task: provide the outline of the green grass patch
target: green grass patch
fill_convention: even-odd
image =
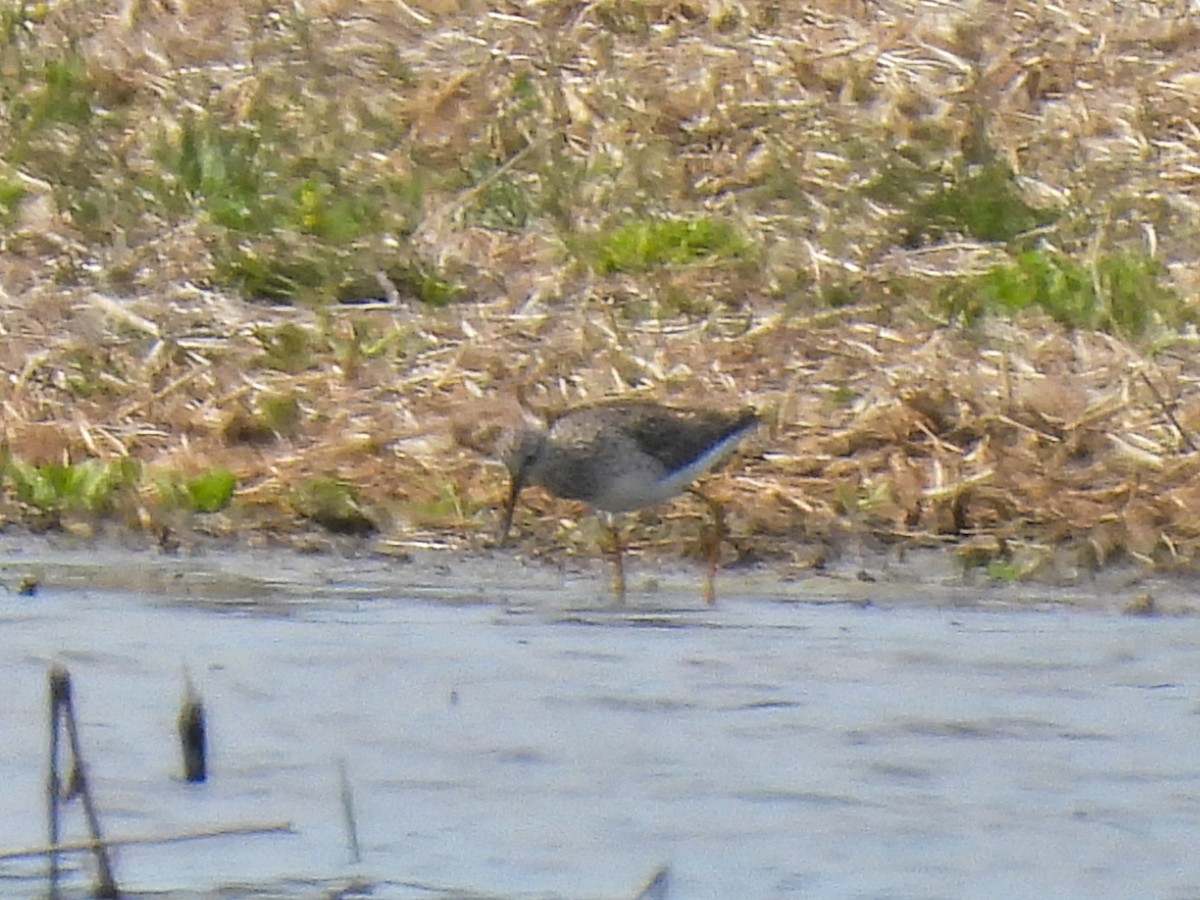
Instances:
[[[831,405],[836,407],[845,408],[850,406],[860,398],[860,392],[850,387],[848,384],[842,383],[832,387],[825,392],[825,396]]]
[[[31,24],[41,13],[31,12],[34,7],[9,5],[0,18],[0,28],[8,42],[0,52],[0,161],[50,185],[55,205],[87,239],[111,240],[114,221],[113,206],[120,207],[129,189],[115,187],[126,175],[121,166],[122,154],[116,150],[127,133],[130,96],[116,83],[98,79],[90,62],[70,40],[40,45],[38,29]],[[15,185],[4,188],[7,199],[0,202],[0,217],[13,212]]]
[[[33,464],[10,456],[5,461],[4,472],[5,480],[19,501],[44,515],[56,518],[65,513],[82,513],[101,515],[112,511],[122,493],[134,489],[139,479],[141,470],[137,461],[127,457],[111,460],[90,459],[74,464],[55,463]]]
[[[392,284],[403,294],[415,297],[424,304],[435,307],[442,307],[464,298],[466,294],[464,286],[430,265],[415,261],[407,265],[393,265],[387,271],[387,275]]]
[[[1,94],[9,126],[7,154],[23,161],[31,156],[31,140],[35,135],[56,126],[84,129],[92,122],[98,100],[96,86],[88,71],[85,59],[74,50],[67,48],[58,53],[45,56],[16,54],[1,68],[9,80]]]
[[[364,318],[353,318],[333,320],[326,318],[324,324],[329,344],[339,367],[348,379],[356,377],[365,361],[381,358],[394,349],[401,340],[402,335],[398,327],[382,329],[371,320]]]
[[[945,189],[949,176],[946,166],[921,145],[905,144],[887,153],[873,178],[861,187],[861,192],[872,200],[899,208],[909,208],[917,199]],[[852,158],[869,160],[880,153],[875,146],[855,140],[845,145]]]
[[[987,562],[985,569],[987,578],[992,581],[1003,582],[1013,582],[1021,579],[1021,568],[1017,563],[1009,559],[992,559]]]
[[[24,187],[18,180],[0,175],[0,224],[9,225],[14,222],[21,203],[27,194]]]
[[[87,241],[107,245],[117,233],[136,251],[136,240],[149,232],[196,223],[211,252],[196,276],[236,290],[247,298],[313,304],[378,298],[385,293],[375,274],[412,261],[402,241],[420,222],[425,179],[444,177],[413,166],[404,169],[394,150],[403,138],[395,119],[355,107],[359,127],[347,127],[344,103],[268,66],[250,83],[253,91],[235,110],[209,103],[203,79],[172,99],[170,113],[132,106],[145,98],[78,51],[70,40],[40,42],[28,6],[9,4],[0,20],[9,45],[0,67],[0,160],[50,184],[56,204]],[[503,180],[484,199],[508,221],[523,222],[519,198]],[[11,218],[22,192],[0,174],[0,223]],[[263,53],[296,51],[282,36]],[[79,270],[63,273],[68,280],[88,276]],[[296,37],[306,34],[301,22],[293,22]],[[156,132],[144,122],[164,122]]]
[[[253,124],[226,126],[209,117],[185,114],[175,134],[162,134],[153,150],[153,158],[160,168],[150,185],[166,209],[177,214],[189,213],[195,206],[203,209],[216,224],[239,231],[263,231],[280,224],[287,212],[276,191],[268,189],[269,170],[273,163],[281,162],[277,149],[263,138],[262,129]]]
[[[304,421],[304,414],[299,397],[291,392],[280,393],[267,392],[258,395],[252,407],[240,404],[227,417],[221,427],[222,436],[227,443],[266,446],[274,443],[282,437],[295,437]]]
[[[293,436],[298,432],[305,416],[298,396],[293,393],[265,393],[258,398],[258,416],[263,424],[277,434],[287,437]]]
[[[436,494],[419,499],[410,500],[404,504],[404,518],[421,527],[444,528],[460,528],[474,517],[485,506],[465,493],[457,482],[451,479],[444,479],[436,485]]]
[[[651,217],[628,220],[602,231],[588,242],[587,253],[596,271],[602,274],[618,272],[634,273],[645,272],[657,267],[720,259],[739,259],[750,255],[753,246],[731,223],[705,216],[690,218],[671,218]]]
[[[227,125],[209,116],[186,115],[175,133],[161,135],[154,154],[162,176],[155,184],[159,198],[167,209],[180,213],[199,207],[213,223],[231,231],[249,234],[269,234],[288,231],[314,236],[327,243],[345,244],[380,228],[383,209],[374,192],[345,184],[337,166],[303,154],[303,136],[275,125],[274,115],[264,113],[246,123]]]
[[[905,246],[914,247],[943,240],[952,235],[961,234],[983,241],[1010,242],[1028,232],[1051,223],[1058,218],[1058,210],[1034,208],[1025,201],[1010,168],[1003,162],[991,161],[977,165],[958,164],[950,167],[940,164],[926,165],[915,154],[893,154],[876,179],[863,190],[869,198],[904,208],[901,243]]]
[[[860,297],[853,285],[846,283],[836,283],[821,288],[819,292],[820,306],[828,308],[842,308],[851,306],[860,301]]]
[[[1086,266],[1058,253],[1040,249],[1022,253],[1012,261],[977,276],[959,280],[941,293],[940,301],[945,311],[971,324],[988,314],[1013,314],[1036,306],[1067,327],[1100,330],[1130,338],[1142,338],[1156,328],[1175,329],[1195,318],[1177,293],[1160,282],[1161,268],[1155,261],[1141,253],[1118,253],[1100,257]]]
[[[78,346],[65,353],[57,368],[57,372],[63,387],[75,397],[90,398],[123,393],[127,385],[125,373],[121,365],[107,348],[85,346]]]
[[[215,278],[250,299],[304,302],[314,304],[379,297],[382,290],[374,273],[394,265],[398,250],[388,236],[409,234],[419,219],[421,188],[414,180],[401,182],[359,171],[354,179],[343,174],[351,147],[320,146],[315,135],[283,127],[265,102],[257,106],[246,123],[227,124],[211,116],[187,115],[176,130],[160,135],[153,154],[158,169],[146,180],[151,193],[167,213],[179,217],[201,214],[214,250]]]
[[[144,485],[152,485],[163,505],[197,512],[213,512],[228,507],[236,487],[236,477],[227,469],[215,468],[191,477],[160,471],[148,471],[135,459],[128,457],[106,460],[92,458],[76,463],[32,463],[6,454],[0,467],[4,485],[20,503],[39,515],[45,523],[60,523],[63,516],[105,516],[123,509],[127,511],[138,507],[138,494]]]
[[[217,467],[193,476],[185,476],[172,472],[155,472],[153,480],[160,502],[167,506],[202,513],[218,512],[229,506],[237,486],[236,476],[227,468]]]
[[[528,188],[509,175],[504,175],[485,182],[475,196],[470,213],[471,221],[485,227],[503,230],[517,231],[525,227],[535,212],[535,200]]]
[[[560,128],[564,126],[561,90],[557,79],[532,70],[519,70],[510,77],[508,93],[499,92],[493,99],[495,106],[486,141],[469,157],[461,172],[466,185],[470,185],[474,193],[464,210],[467,222],[496,230],[520,231],[536,218],[549,217],[566,231],[571,231],[580,191],[589,168],[565,151],[562,135],[546,133],[556,120]],[[551,60],[550,67],[562,65],[561,61]]]
[[[435,268],[396,250],[375,237],[346,246],[330,244],[313,235],[303,235],[296,232],[280,232],[275,234],[250,237],[229,235],[219,238],[215,256],[217,281],[236,289],[245,299],[281,302],[298,302],[319,308],[333,303],[352,303],[382,299],[393,291],[432,306],[442,306],[460,299],[465,293],[463,286]],[[383,272],[390,285],[381,284],[379,274]]]
[[[19,49],[22,44],[30,42],[33,38],[35,27],[44,21],[50,5],[42,0],[31,2],[24,0],[9,0],[0,6],[0,39],[6,49]]]
[[[218,249],[215,255],[215,280],[237,290],[240,295],[249,300],[292,302],[297,300],[317,305],[337,299],[347,281],[353,282],[357,280],[345,255],[313,241],[306,241],[291,235],[273,235],[257,239],[233,239],[229,236],[218,239]]]
[[[835,504],[840,513],[853,517],[865,514],[870,514],[892,499],[892,488],[888,483],[881,481],[867,485],[859,485],[844,483],[837,486],[834,493]]]
[[[305,479],[291,492],[291,503],[296,512],[332,532],[340,534],[365,535],[375,531],[377,526],[361,501],[357,489],[351,484],[335,478],[317,476]]]
[[[292,374],[298,374],[316,367],[318,363],[317,358],[327,350],[326,341],[315,330],[290,323],[274,327],[261,326],[254,329],[253,335],[262,347],[262,353],[253,359],[253,364],[260,367]]]
[[[18,126],[30,130],[52,125],[87,126],[95,113],[93,105],[97,97],[96,86],[88,71],[85,59],[74,53],[69,53],[60,58],[46,60],[40,72],[41,85],[29,95],[29,103],[19,108],[24,115],[18,118]]]

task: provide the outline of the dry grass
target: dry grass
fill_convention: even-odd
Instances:
[[[504,486],[501,470],[481,458],[495,414],[519,394],[542,409],[633,390],[680,403],[757,404],[769,424],[712,490],[729,498],[733,554],[811,566],[849,538],[961,545],[965,561],[1005,562],[1007,575],[1067,572],[1130,556],[1154,565],[1189,564],[1200,554],[1199,364],[1189,329],[1163,329],[1140,343],[1061,326],[1034,312],[964,328],[946,321],[934,301],[948,281],[1007,259],[1005,245],[955,234],[904,247],[904,210],[864,192],[904,147],[926,167],[989,156],[1008,163],[1031,207],[1066,210],[1038,239],[1080,259],[1132,248],[1158,259],[1188,308],[1198,285],[1200,136],[1191,121],[1200,89],[1200,24],[1181,3],[710,2],[599,1],[592,3],[344,2],[156,4],[125,0],[123,4],[55,3],[0,60],[6,69],[73,43],[85,62],[89,97],[114,111],[87,126],[88,148],[70,122],[36,132],[38,154],[11,139],[0,162],[0,182],[22,186],[0,235],[0,405],[9,452],[31,462],[131,456],[161,470],[195,473],[227,465],[240,479],[236,503],[225,513],[180,519],[143,486],[120,522],[161,536],[193,530],[321,543],[297,510],[296,489],[315,475],[351,484],[389,545],[486,542]],[[235,245],[299,257],[325,250],[302,228],[232,238],[199,203],[170,210],[149,201],[163,149],[199,113],[232,129],[268,120],[317,171],[336,170],[338,196],[416,184],[412,207],[381,206],[379,228],[343,241],[346,257],[374,278],[387,302],[348,306],[325,294],[293,307],[246,302],[223,269]],[[589,264],[592,243],[616,222],[667,214],[732,222],[754,252],[609,273]],[[580,547],[568,505],[530,491],[529,546]],[[391,255],[458,286],[458,299],[436,308],[383,269]],[[647,545],[677,546],[702,510],[684,501],[643,516]],[[8,520],[30,521],[9,491]],[[66,181],[82,165],[91,179]]]

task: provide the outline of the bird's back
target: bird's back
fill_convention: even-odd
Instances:
[[[647,401],[616,401],[572,408],[549,423],[544,457],[536,479],[558,495],[582,500],[598,508],[616,512],[638,508],[669,499],[725,458],[759,419],[750,408],[735,412],[674,408]]]
[[[656,459],[668,473],[682,470],[715,449],[731,442],[735,445],[758,421],[757,413],[749,408],[734,412],[702,409],[678,409],[651,404],[640,404],[638,409],[630,412],[628,430],[642,451]]]

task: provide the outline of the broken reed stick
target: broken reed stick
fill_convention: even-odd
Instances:
[[[47,786],[48,830],[48,837],[51,848],[57,847],[60,833],[59,802],[61,795],[61,778],[59,772],[60,747],[58,717],[62,693],[61,684],[63,679],[69,679],[64,669],[59,677],[57,666],[50,672],[49,718],[49,760]],[[58,900],[59,869],[57,853],[52,850],[48,855],[48,894],[51,900]]]
[[[73,705],[70,675],[64,666],[54,664],[49,673],[51,713],[50,757],[48,786],[49,828],[52,848],[57,847],[60,830],[59,818],[62,781],[59,770],[60,744],[59,735],[60,721],[64,724],[72,759],[71,774],[69,784],[71,797],[78,795],[81,800],[91,836],[87,844],[93,851],[97,865],[97,881],[93,894],[96,898],[117,898],[119,893],[102,834],[98,813],[91,797]],[[51,898],[57,897],[59,874],[57,852],[53,849],[49,855],[48,878]]]
[[[232,836],[246,836],[276,834],[296,834],[290,822],[252,824],[173,833],[161,835],[139,835],[116,838],[108,838],[101,841],[85,840],[72,841],[46,846],[13,849],[0,852],[0,861],[47,856],[54,856],[59,853],[88,851],[93,850],[98,846],[111,847],[142,845],[162,845],[203,839]]]
[[[1142,380],[1150,390],[1164,415],[1180,437],[1186,448],[1191,452],[1195,452],[1197,448],[1190,435],[1179,422],[1174,414],[1172,407],[1175,404],[1169,404],[1166,399],[1143,370],[1140,374]]]
[[[669,867],[665,865],[657,870],[634,898],[634,900],[666,900],[670,884],[670,874]]]
[[[205,712],[203,702],[196,691],[189,675],[185,671],[185,694],[177,721],[177,725],[181,746],[185,780],[190,783],[201,783],[207,780],[207,741]]]
[[[361,855],[353,793],[344,759],[338,758],[338,767],[343,823],[346,831],[348,851],[352,863],[357,864],[361,862]]]

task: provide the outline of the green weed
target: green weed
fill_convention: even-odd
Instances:
[[[414,296],[425,304],[436,307],[445,306],[463,298],[465,291],[464,287],[433,268],[422,263],[416,262],[408,265],[393,265],[387,272],[389,279],[401,292]]]
[[[9,48],[18,48],[23,44],[32,42],[36,26],[44,20],[49,9],[49,5],[41,0],[32,3],[27,0],[17,0],[17,2],[7,2],[0,6],[0,35],[4,41],[3,46]]]
[[[338,365],[347,378],[352,379],[357,376],[364,361],[382,357],[402,340],[402,332],[394,326],[382,332],[370,319],[354,318],[340,323],[327,323],[328,340]]]
[[[959,280],[943,291],[939,299],[945,311],[971,324],[988,313],[1013,314],[1037,306],[1066,327],[1101,330],[1131,338],[1144,337],[1154,328],[1176,328],[1190,320],[1191,314],[1176,292],[1159,282],[1160,266],[1153,260],[1139,253],[1120,253],[1100,257],[1087,266],[1048,250],[1031,250],[979,276]]]
[[[506,230],[517,231],[524,227],[533,215],[534,203],[529,191],[512,177],[505,175],[487,181],[474,198],[471,217],[474,222],[485,227]]]
[[[378,207],[371,196],[347,189],[337,177],[309,175],[292,188],[292,198],[298,223],[303,233],[312,235],[330,244],[346,244],[368,233],[380,224]]]
[[[334,274],[329,253],[313,253],[311,247],[298,248],[279,236],[262,241],[224,242],[216,260],[216,277],[218,281],[233,287],[246,299],[290,302],[318,294]]]
[[[121,393],[125,386],[125,376],[122,368],[107,349],[84,347],[77,347],[66,354],[58,371],[63,387],[76,397],[84,398]]]
[[[21,60],[22,65],[8,75],[10,80],[1,93],[9,126],[7,155],[12,162],[25,162],[31,155],[31,139],[40,131],[57,126],[80,129],[90,124],[94,116],[95,85],[88,73],[85,59],[73,50],[67,49],[60,54],[38,59]]]
[[[298,397],[294,394],[266,393],[258,398],[258,417],[263,424],[275,433],[286,437],[295,436],[303,420],[303,411]]]
[[[986,563],[986,575],[988,579],[994,581],[1012,582],[1021,579],[1021,568],[1017,563],[1009,559],[992,559]]]
[[[120,206],[129,188],[119,188],[111,181],[123,178],[117,146],[124,132],[128,97],[113,85],[104,86],[94,77],[88,61],[73,44],[39,46],[32,40],[0,55],[0,153],[0,160],[51,186],[56,205],[88,239],[95,236],[92,229],[102,221],[106,240],[112,237],[113,206]],[[29,19],[19,9],[15,18],[0,14],[0,24],[10,41],[19,40]],[[12,206],[11,200],[0,206],[0,214]]]
[[[228,508],[237,486],[236,476],[227,468],[217,467],[191,477],[182,476],[177,473],[157,472],[153,478],[160,502],[168,506],[203,513],[212,513]]]
[[[565,151],[562,135],[547,134],[547,128],[557,122],[559,128],[565,128],[567,118],[560,87],[556,79],[540,77],[533,71],[525,70],[512,75],[508,95],[500,97],[483,149],[472,156],[463,173],[474,194],[465,212],[471,222],[490,228],[512,231],[521,230],[537,217],[550,217],[568,232],[572,226],[572,215],[586,168]],[[565,64],[551,48],[550,68],[555,69]]]
[[[27,193],[23,185],[15,179],[0,176],[0,224],[12,224],[15,219],[21,203],[24,199]]]
[[[751,252],[752,246],[731,223],[704,216],[689,219],[652,217],[629,220],[604,231],[591,240],[588,254],[596,271],[602,274],[617,272],[644,272],[659,266],[690,263],[708,259],[736,259],[745,257]]]
[[[948,177],[945,167],[937,161],[941,154],[934,155],[923,146],[915,144],[907,144],[899,147],[886,155],[873,177],[862,187],[862,193],[871,199],[898,208],[909,208],[920,198],[929,196],[946,188]],[[848,150],[855,151],[855,157],[872,158],[877,152],[873,145],[863,145],[858,141],[850,141],[847,145]]]
[[[436,495],[423,499],[409,501],[404,506],[404,514],[406,519],[422,527],[459,527],[482,508],[480,504],[466,496],[458,483],[451,479],[447,479],[438,484]]]
[[[201,213],[209,227],[217,281],[232,286],[249,299],[322,303],[378,296],[380,291],[375,274],[394,262],[395,244],[379,236],[408,234],[418,221],[422,191],[417,180],[375,179],[361,173],[353,182],[344,175],[345,161],[336,154],[352,154],[352,148],[318,148],[316,135],[279,125],[279,115],[264,102],[257,105],[247,121],[230,126],[211,116],[188,115],[175,132],[160,134],[153,153],[159,171],[147,179],[150,192],[168,213],[179,217]]]
[[[1034,209],[1025,201],[1008,166],[1000,161],[991,161],[976,165],[959,164],[948,168],[941,164],[925,165],[918,154],[892,157],[875,179],[864,191],[871,198],[905,208],[901,242],[904,246],[915,247],[943,240],[953,234],[962,234],[984,241],[1010,242],[1025,233],[1053,222],[1059,211]]]
[[[355,487],[348,483],[331,477],[312,477],[301,482],[291,494],[291,503],[296,512],[332,532],[342,534],[364,535],[376,531],[376,525],[361,500]]]
[[[379,207],[370,194],[348,189],[337,170],[297,153],[302,136],[279,129],[268,114],[244,124],[226,125],[212,118],[191,115],[184,117],[177,134],[161,136],[154,153],[164,175],[155,185],[165,207],[180,214],[198,206],[212,222],[226,229],[247,234],[271,234],[286,230],[312,235],[332,244],[346,243],[367,233],[379,225]]]
[[[826,392],[826,396],[832,405],[839,407],[848,407],[856,401],[860,396],[860,392],[852,388],[846,384],[840,384],[833,387]]]
[[[320,336],[312,329],[288,323],[273,328],[261,326],[254,329],[254,336],[262,346],[263,352],[254,360],[254,364],[265,368],[292,374],[298,374],[316,367],[318,354],[326,349]]]
[[[842,514],[853,516],[871,513],[891,500],[893,490],[889,484],[881,481],[867,485],[858,485],[843,483],[835,489],[835,504]]]
[[[32,93],[28,106],[24,108],[25,121],[19,123],[29,130],[57,124],[79,127],[88,125],[94,115],[93,104],[96,94],[95,84],[88,73],[85,60],[79,55],[68,53],[61,58],[48,60],[43,64],[40,87]]]
[[[854,285],[847,283],[834,283],[821,288],[819,292],[820,306],[830,308],[842,308],[854,305],[855,303],[860,302],[861,298]]]
[[[225,126],[208,117],[188,113],[183,118],[175,135],[161,135],[153,151],[161,175],[150,184],[167,210],[181,215],[200,205],[216,224],[239,231],[264,231],[279,225],[284,215],[282,200],[267,185],[268,173],[278,161],[278,154],[270,143],[264,141],[261,127],[252,124]]]
[[[90,459],[74,464],[52,463],[32,464],[10,456],[6,461],[4,472],[6,480],[20,501],[41,513],[55,518],[64,513],[82,513],[101,515],[112,511],[120,494],[135,486],[140,475],[140,464],[128,457],[111,460]]]
[[[281,438],[295,436],[298,432],[304,416],[299,397],[290,393],[263,393],[256,397],[253,407],[240,403],[226,418],[221,427],[221,433],[224,440],[231,444],[246,444],[262,446],[273,444]]]
[[[649,31],[652,21],[646,0],[602,0],[594,5],[594,13],[598,23],[601,27],[618,36],[643,36]]]

